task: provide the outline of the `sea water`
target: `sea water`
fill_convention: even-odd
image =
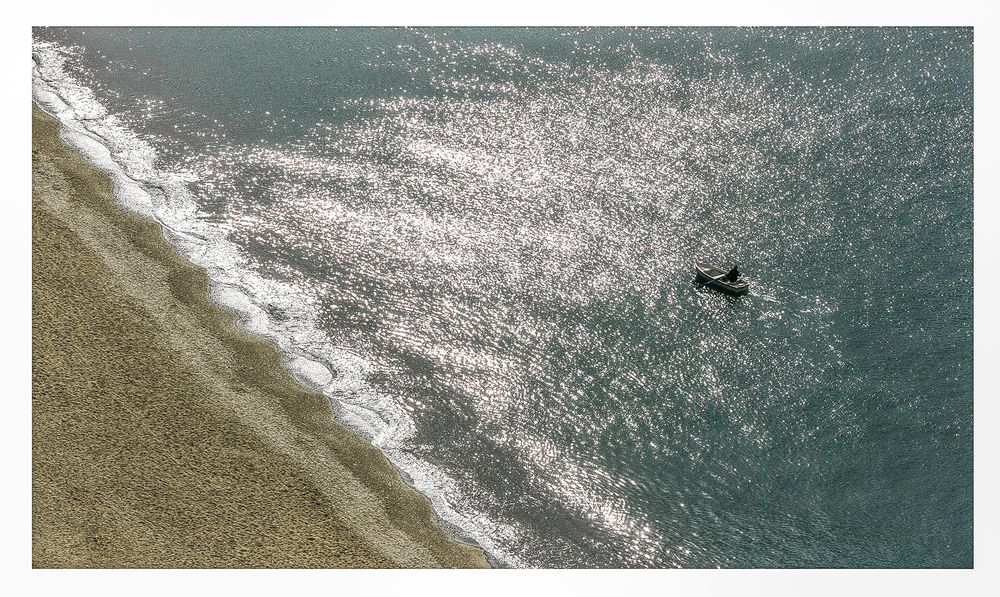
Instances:
[[[381,448],[458,536],[482,545],[497,565],[523,567],[972,567],[972,477],[973,34],[969,28],[573,28],[40,28],[33,31],[33,99],[64,123],[64,138],[112,175],[122,203],[162,222],[165,236],[195,263],[209,269],[214,299],[239,311],[243,327],[274,341],[299,379],[329,395],[335,415]],[[752,292],[736,299],[693,285],[695,259],[726,268],[738,262]]]

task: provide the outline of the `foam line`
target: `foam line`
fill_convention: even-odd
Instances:
[[[454,502],[458,493],[454,483],[438,467],[414,457],[407,449],[414,434],[414,420],[390,398],[381,395],[365,381],[373,366],[364,356],[334,345],[318,325],[310,296],[295,286],[266,278],[251,270],[237,248],[226,239],[224,229],[205,220],[187,187],[192,176],[157,169],[155,148],[130,130],[104,107],[93,92],[72,77],[65,68],[74,51],[53,43],[33,40],[33,102],[60,121],[62,139],[112,178],[116,198],[127,208],[161,223],[165,237],[185,258],[209,272],[211,299],[237,312],[241,329],[272,341],[284,356],[286,366],[300,382],[329,396],[337,419],[378,446],[410,485],[428,497],[445,528],[455,536],[482,546],[495,566],[525,567],[517,557],[498,548],[494,538],[515,535],[515,528],[488,519],[482,513],[466,511]],[[284,313],[279,322],[268,311]]]

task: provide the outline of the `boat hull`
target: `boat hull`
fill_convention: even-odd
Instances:
[[[733,283],[728,281],[725,277],[727,273],[726,271],[700,262],[695,262],[696,281],[708,287],[721,292],[732,295],[737,296],[745,294],[749,291],[749,286],[747,282],[741,279]]]

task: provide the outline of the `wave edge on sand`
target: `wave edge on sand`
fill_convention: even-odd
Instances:
[[[515,529],[475,512],[468,512],[459,507],[451,480],[440,468],[413,455],[406,447],[415,430],[412,418],[390,398],[381,396],[364,381],[372,365],[348,348],[334,345],[315,322],[311,298],[290,285],[264,278],[248,267],[236,248],[226,239],[226,231],[201,219],[183,173],[165,172],[156,167],[156,150],[107,110],[90,90],[68,73],[66,64],[73,60],[72,49],[33,39],[33,103],[61,123],[59,138],[112,180],[113,194],[120,205],[161,225],[163,237],[189,262],[207,271],[208,293],[212,301],[237,313],[237,325],[246,332],[269,341],[280,352],[282,364],[298,382],[328,397],[337,421],[364,437],[380,450],[407,483],[429,499],[441,526],[459,541],[474,543],[484,549],[495,566],[524,567],[518,558],[498,548],[493,537],[517,535]],[[282,313],[280,321],[271,314]]]
[[[428,499],[405,484],[395,468],[378,449],[334,420],[327,397],[299,384],[282,366],[282,357],[271,343],[238,329],[234,313],[211,301],[206,271],[184,260],[164,239],[159,225],[119,206],[107,175],[91,166],[59,139],[59,123],[33,105],[32,190],[32,362],[32,557],[33,567],[487,567],[480,548],[452,540],[442,529]]]

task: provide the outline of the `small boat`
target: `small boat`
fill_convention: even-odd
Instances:
[[[727,277],[727,271],[706,264],[702,262],[695,262],[696,279],[700,286],[706,286],[727,294],[736,295],[742,295],[747,293],[749,289],[748,283],[743,279],[739,279],[735,282],[730,282]]]

